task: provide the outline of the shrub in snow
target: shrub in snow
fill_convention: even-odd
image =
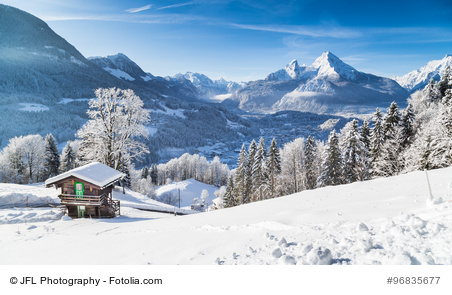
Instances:
[[[333,261],[332,255],[330,250],[326,248],[322,247],[318,247],[313,249],[306,255],[306,262],[312,265],[331,265]]]

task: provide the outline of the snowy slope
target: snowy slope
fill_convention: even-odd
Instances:
[[[209,195],[206,200],[207,200],[208,205],[212,205],[212,200],[216,198],[214,192],[218,190],[215,186],[202,183],[194,179],[190,179],[178,182],[174,182],[171,184],[161,186],[156,189],[156,194],[157,198],[161,197],[165,194],[171,194],[177,197],[180,189],[181,204],[181,208],[186,207],[190,208],[194,198],[200,199],[201,194],[204,189],[208,191]]]
[[[412,71],[404,76],[396,77],[392,78],[396,81],[403,87],[412,92],[417,90],[422,89],[426,86],[431,79],[438,81],[443,74],[447,66],[452,66],[452,54],[447,54],[443,59],[439,60],[433,60],[429,62],[423,67],[417,70]]]
[[[69,251],[73,257],[66,264],[383,264],[452,264],[452,254],[450,247],[452,240],[452,168],[429,171],[434,196],[443,198],[443,202],[435,205],[426,202],[428,194],[425,172],[415,172],[394,177],[308,191],[284,197],[217,211],[177,217],[166,215],[164,219],[148,212],[128,210],[119,218],[98,220],[83,219],[0,225],[0,253],[8,252],[8,256],[1,256],[0,264],[60,264],[62,256]],[[87,245],[87,240],[90,248],[103,249],[105,255],[97,255],[96,251],[78,251]]]

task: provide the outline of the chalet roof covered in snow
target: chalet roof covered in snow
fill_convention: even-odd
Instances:
[[[76,177],[103,188],[116,181],[126,176],[125,174],[98,162],[94,162],[89,164],[79,167],[63,173],[54,177],[50,178],[45,181],[46,186],[51,185],[63,179],[70,177]]]

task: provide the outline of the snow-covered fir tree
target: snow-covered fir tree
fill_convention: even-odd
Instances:
[[[400,143],[402,148],[403,149],[407,148],[410,144],[411,145],[414,140],[415,130],[414,124],[415,120],[415,115],[412,104],[408,104],[407,108],[403,110],[400,124],[401,128],[401,138],[402,142]]]
[[[266,168],[266,151],[265,142],[262,136],[259,141],[258,147],[255,156],[254,163],[251,174],[252,182],[252,194],[251,198],[253,202],[265,199],[265,195],[266,191],[265,182],[266,174],[265,176]]]
[[[368,160],[366,157],[366,148],[361,138],[358,128],[358,120],[353,120],[346,124],[341,133],[341,145],[343,165],[343,178],[346,183],[351,183],[360,180],[364,180],[367,169],[368,164]]]
[[[439,95],[439,98],[443,98],[446,94],[446,92],[447,90],[452,88],[452,70],[450,66],[447,66],[439,82],[437,83],[436,88]]]
[[[396,102],[392,102],[385,115],[383,121],[383,129],[385,141],[388,138],[393,138],[397,137],[395,135],[401,119],[401,114],[400,116],[399,108]]]
[[[338,135],[335,130],[332,130],[329,136],[328,140],[326,144],[324,153],[322,157],[321,172],[319,177],[317,181],[317,186],[320,187],[326,186],[343,184],[344,183],[342,171],[343,165],[339,143]]]
[[[251,201],[251,197],[253,188],[252,171],[254,165],[255,157],[257,150],[257,144],[255,140],[253,139],[248,149],[247,171],[246,176],[246,187],[248,202]]]
[[[56,140],[55,139],[52,134],[48,134],[45,138],[45,151],[44,168],[46,172],[44,177],[47,178],[52,177],[58,175],[60,164],[60,156]]]
[[[226,191],[224,195],[224,207],[227,208],[233,207],[238,205],[238,203],[235,197],[234,190],[235,192],[234,183],[234,176],[232,175],[231,174],[228,178],[227,186],[226,187]]]
[[[369,164],[371,168],[371,174],[374,175],[373,172],[373,167],[375,162],[380,155],[382,146],[385,140],[385,137],[383,127],[383,117],[378,107],[376,111],[373,116],[373,120],[374,126],[371,130],[370,147],[371,145],[370,152],[370,162]]]
[[[317,146],[315,141],[313,137],[309,136],[306,140],[304,147],[303,168],[303,180],[304,189],[309,190],[315,188],[317,184],[318,172],[317,157],[318,159],[317,150]]]
[[[360,130],[360,137],[367,151],[370,153],[371,145],[371,129],[370,129],[368,120],[364,120]],[[370,154],[369,155],[370,157]]]
[[[268,194],[267,198],[274,198],[279,196],[277,188],[278,182],[278,177],[281,172],[281,162],[280,155],[275,138],[273,138],[271,144],[269,148],[268,155],[266,161],[266,178],[268,190]]]
[[[61,173],[74,169],[76,166],[76,155],[74,151],[70,142],[68,142],[64,148],[63,148],[60,161],[60,167],[59,169]]]
[[[234,184],[234,194],[236,199],[238,200],[239,204],[244,204],[249,202],[248,195],[246,188],[247,172],[247,160],[248,155],[244,144],[243,144],[240,152],[235,173]]]
[[[402,139],[401,130],[399,126],[400,120],[401,119],[397,104],[394,101],[390,106],[383,120],[384,141],[377,158],[373,159],[372,166],[372,175],[376,177],[387,177],[395,175],[401,171],[403,166],[399,155],[401,155],[401,143]]]
[[[152,184],[157,185],[158,183],[158,170],[157,165],[153,164],[151,166],[149,175],[151,179]]]

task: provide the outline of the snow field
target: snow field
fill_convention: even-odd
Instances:
[[[428,190],[424,171],[420,171],[394,177],[319,189],[231,208],[184,216],[142,211],[127,207],[121,208],[122,216],[112,219],[67,219],[9,224],[0,224],[0,253],[9,253],[0,257],[0,264],[141,264],[174,265],[179,264],[194,265],[266,265],[319,265],[324,264],[349,265],[452,264],[452,253],[450,249],[452,241],[452,168],[429,171],[433,197],[443,199],[442,203],[427,205]],[[128,193],[120,203],[132,202],[133,193]],[[103,255],[98,255],[97,251],[79,251],[86,248],[103,249]],[[62,262],[61,257],[68,252],[72,253],[71,259]],[[137,197],[135,203],[145,205],[145,200]],[[5,215],[15,212],[6,210]]]

